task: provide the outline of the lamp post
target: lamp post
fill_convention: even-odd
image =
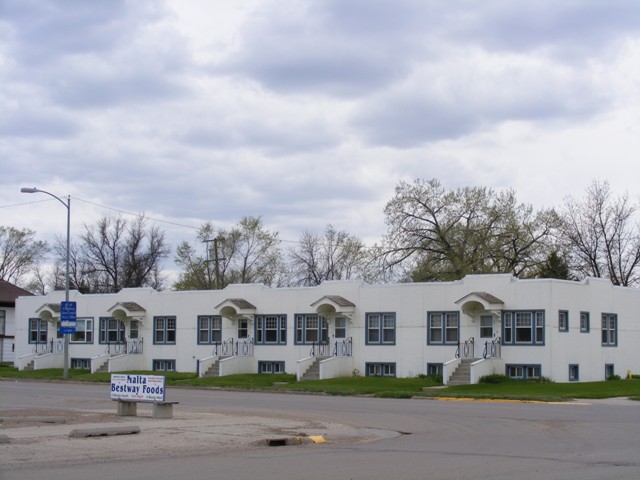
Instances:
[[[66,263],[65,286],[65,301],[69,303],[70,271],[70,224],[71,200],[70,195],[66,197],[66,202],[59,197],[49,192],[33,187],[23,187],[21,189],[21,193],[44,193],[54,198],[64,205],[67,210],[66,248]],[[64,351],[63,349],[64,360],[63,377],[68,379],[69,361],[69,333],[63,334],[64,342]]]

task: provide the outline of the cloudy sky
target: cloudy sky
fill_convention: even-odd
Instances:
[[[45,195],[20,194],[22,186],[34,186],[72,199],[72,230],[76,232],[102,215],[139,211],[160,222],[171,243],[194,239],[195,229],[206,221],[228,227],[246,215],[258,216],[285,241],[296,241],[303,230],[321,232],[328,223],[373,244],[385,231],[383,209],[400,180],[438,178],[446,187],[479,186],[516,190],[519,200],[540,207],[559,206],[568,194],[579,199],[593,179],[608,180],[615,192],[640,198],[640,3],[627,0],[459,0],[308,0],[0,0],[0,225],[35,229],[45,241],[64,233],[64,208]]]

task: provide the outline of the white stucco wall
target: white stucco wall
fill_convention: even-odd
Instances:
[[[539,365],[543,376],[562,382],[568,380],[569,364],[579,364],[580,381],[604,380],[605,364],[614,364],[615,372],[622,376],[629,370],[640,374],[639,330],[640,289],[613,287],[608,281],[596,279],[579,282],[552,280],[518,280],[508,275],[477,275],[456,282],[365,285],[358,282],[326,282],[317,287],[273,289],[258,285],[232,285],[220,291],[174,292],[156,292],[150,289],[126,289],[117,294],[87,295],[72,292],[70,300],[77,302],[77,316],[94,318],[94,339],[92,344],[70,344],[70,358],[90,358],[104,353],[106,346],[99,344],[99,318],[109,316],[107,311],[119,302],[135,302],[146,310],[139,334],[144,338],[143,368],[151,370],[153,359],[175,359],[177,371],[196,371],[197,360],[212,356],[212,345],[197,345],[197,316],[220,314],[214,307],[229,299],[242,298],[255,305],[255,314],[285,314],[287,319],[287,345],[254,345],[255,372],[259,361],[284,361],[287,373],[296,373],[297,361],[309,356],[311,345],[295,345],[295,314],[315,314],[311,304],[325,296],[337,294],[355,305],[352,319],[347,321],[347,337],[352,337],[352,366],[364,375],[367,362],[396,364],[396,376],[407,377],[426,373],[427,363],[444,363],[454,358],[457,345],[427,345],[427,312],[460,311],[459,340],[475,339],[475,358],[481,357],[486,339],[480,339],[480,314],[489,312],[476,311],[470,316],[463,313],[458,301],[475,292],[487,292],[502,302],[494,318],[494,337],[502,336],[502,311],[544,310],[545,328],[544,345],[502,345],[502,361],[495,364]],[[28,319],[38,316],[37,311],[45,304],[58,303],[65,298],[63,292],[54,292],[44,297],[21,297],[16,302],[16,356],[30,355],[34,347],[28,343]],[[396,341],[394,345],[367,345],[365,325],[367,313],[396,313]],[[157,316],[176,316],[176,345],[153,345],[153,318]],[[601,313],[615,313],[618,319],[618,346],[606,347],[601,344]],[[223,317],[222,339],[237,338],[237,322]],[[558,331],[558,310],[569,311],[569,332]],[[581,333],[579,322],[581,310],[590,313],[590,333]],[[329,317],[329,333],[333,345],[334,323]],[[254,320],[250,318],[249,335],[254,338]],[[49,338],[55,337],[55,324],[49,325]]]

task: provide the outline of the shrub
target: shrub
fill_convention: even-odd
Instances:
[[[492,375],[487,375],[483,376],[479,379],[479,383],[492,384],[504,383],[510,381],[509,377],[505,375],[501,374],[490,374]]]
[[[619,375],[615,374],[608,376],[607,380],[610,381],[620,380],[622,378]]]

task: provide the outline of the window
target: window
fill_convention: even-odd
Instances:
[[[395,335],[395,328],[396,324],[395,313],[366,313],[366,344],[379,344],[394,345],[396,340]]]
[[[366,376],[372,376],[395,377],[396,375],[396,363],[366,363],[365,367],[366,371]]]
[[[581,312],[580,315],[580,332],[585,333],[589,333],[590,329],[590,317],[589,312]]]
[[[480,319],[480,337],[483,338],[489,338],[489,339],[493,338],[493,315],[482,315]]]
[[[257,315],[255,321],[255,340],[256,344],[286,344],[286,315]]]
[[[155,371],[176,372],[176,361],[173,359],[154,359],[152,362],[152,370]]]
[[[544,311],[507,311],[503,313],[502,340],[503,344],[544,345]]]
[[[90,370],[91,368],[91,359],[87,358],[71,358],[70,361],[70,367],[71,369],[75,369]]]
[[[222,340],[222,316],[198,316],[198,333],[197,344],[219,344]]]
[[[72,343],[93,343],[93,318],[77,318],[76,323],[76,333],[70,335],[69,341]]]
[[[4,310],[0,310],[0,336],[4,336],[6,333],[6,311]]]
[[[578,381],[579,379],[579,365],[575,364],[570,364],[569,367],[569,381]]]
[[[569,330],[569,312],[565,310],[560,310],[558,314],[558,328],[560,332],[568,332]]]
[[[56,324],[56,338],[59,339],[63,339],[64,337],[64,336],[61,332],[61,321],[57,321]]]
[[[99,343],[101,344],[124,343],[125,335],[125,327],[123,322],[112,317],[101,317],[100,322]]]
[[[47,325],[46,321],[39,318],[30,318],[29,321],[29,343],[39,344],[40,343],[47,343]]]
[[[285,361],[258,361],[258,374],[278,374],[285,373]]]
[[[443,363],[427,363],[427,375],[432,376],[442,376],[443,374]]]
[[[295,344],[312,344],[317,342],[326,343],[328,342],[328,323],[325,318],[317,315],[306,315],[298,314],[296,317],[296,329]]]
[[[238,339],[247,339],[249,335],[248,334],[248,319],[244,319],[242,318],[238,320],[238,326],[237,335]]]
[[[506,364],[506,374],[509,378],[514,379],[526,380],[529,379],[541,379],[541,365],[520,364],[522,365],[510,364]]]
[[[428,324],[427,329],[428,333],[427,344],[457,344],[459,340],[459,312],[430,312],[428,315]]]
[[[334,334],[335,338],[346,338],[346,317],[336,317],[334,321],[335,323],[335,329]]]
[[[608,380],[614,376],[615,374],[614,364],[605,364],[605,380]]]
[[[603,313],[601,321],[602,329],[602,346],[617,346],[617,314],[609,314]]]
[[[139,321],[137,320],[131,320],[130,325],[130,329],[129,338],[132,339],[138,339],[139,337]]]
[[[154,344],[176,344],[176,317],[171,316],[169,317],[154,317]]]

